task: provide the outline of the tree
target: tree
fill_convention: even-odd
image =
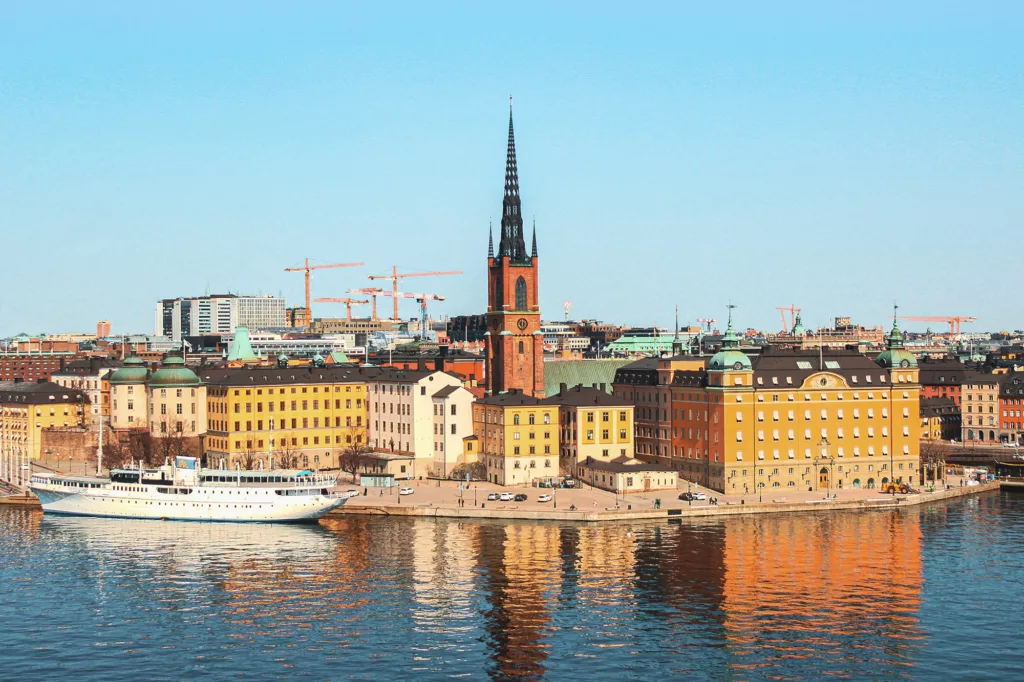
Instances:
[[[346,435],[346,446],[342,449],[338,459],[339,469],[351,475],[354,482],[356,474],[367,467],[373,460],[368,456],[373,450],[364,441],[364,429],[357,427],[351,427]]]
[[[237,460],[241,468],[245,470],[252,470],[256,469],[260,459],[260,453],[258,453],[250,447],[238,455],[238,459]]]
[[[470,481],[481,481],[486,480],[487,474],[487,468],[485,463],[480,461],[469,464],[460,464],[454,467],[449,477],[454,480],[465,480],[468,473]]]
[[[285,469],[295,469],[299,468],[300,456],[300,451],[294,446],[290,444],[287,438],[281,438],[280,443],[280,448],[274,450],[275,466]]]

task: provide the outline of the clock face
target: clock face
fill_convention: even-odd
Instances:
[[[517,325],[520,330],[524,330],[528,327],[528,323],[526,319],[525,318],[521,318],[517,321]]]

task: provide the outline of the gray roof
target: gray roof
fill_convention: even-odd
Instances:
[[[0,403],[7,404],[13,403],[34,404],[84,402],[88,400],[85,394],[79,390],[66,388],[49,381],[43,382],[0,382]]]
[[[621,407],[632,406],[633,402],[617,398],[599,389],[581,386],[575,386],[541,400],[545,404],[572,406],[594,406]]]

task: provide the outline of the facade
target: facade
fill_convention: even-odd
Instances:
[[[920,371],[921,393],[922,398],[948,398],[953,400],[956,405],[961,405],[961,388],[964,380],[971,372],[967,366],[955,359],[942,359],[940,360],[922,360],[919,365]]]
[[[514,390],[489,396],[472,404],[473,426],[480,458],[486,464],[488,481],[504,486],[527,485],[539,480],[555,480],[559,474],[558,457],[558,429],[559,409],[557,405],[544,404],[536,397]]]
[[[165,299],[157,302],[155,312],[155,335],[168,337],[179,343],[183,337],[225,334],[233,334],[236,327],[245,327],[252,330],[278,329],[287,327],[285,298],[268,295],[260,296],[240,296],[232,294],[225,294],[190,298]]]
[[[0,353],[0,382],[22,381],[32,383],[42,380],[49,380],[55,372],[60,371],[66,362],[79,358],[76,353],[63,351],[58,352],[6,352]]]
[[[559,454],[561,470],[573,472],[579,477],[578,466],[584,460],[607,463],[620,458],[634,460],[634,405],[630,401],[610,395],[604,391],[596,388],[579,386],[569,388],[563,384],[557,393],[540,401],[545,405],[553,405],[558,407]]]
[[[64,387],[49,381],[42,380],[35,382],[0,382],[0,479],[20,485],[27,476],[28,461],[39,459],[42,451],[42,434],[44,430],[75,428],[87,428],[90,422],[88,397],[81,391]]]
[[[961,434],[961,416],[960,407],[951,397],[922,397],[920,402],[921,440],[937,441],[941,440],[948,441],[960,440]]]
[[[493,236],[489,237],[488,256],[488,295],[487,330],[484,335],[485,345],[487,392],[493,396],[516,388],[529,396],[544,397],[544,343],[540,325],[538,259],[535,227],[533,234],[532,251],[528,253],[525,244],[512,118],[510,110],[508,143],[500,239],[496,255],[493,248]]]
[[[143,360],[134,356],[125,359],[121,367],[109,375],[110,393],[110,426],[116,432],[144,432],[155,438],[178,438],[188,443],[188,449],[198,451],[198,438],[207,432],[207,388],[193,371],[187,367],[180,356],[167,356],[155,371],[150,371]]]
[[[666,466],[627,457],[620,457],[606,461],[588,457],[580,461],[577,467],[577,474],[578,479],[594,487],[620,494],[639,493],[662,490],[675,492],[678,481],[677,472]]]
[[[635,453],[648,461],[667,463],[672,461],[672,422],[670,418],[672,391],[670,387],[674,358],[645,358],[621,367],[615,374],[613,394],[618,399],[635,404]]]
[[[987,443],[998,442],[1001,424],[999,399],[1001,380],[1007,375],[985,374],[970,371],[964,378],[961,390],[961,440],[965,443]]]
[[[416,475],[446,475],[454,465],[463,461],[462,445],[464,436],[471,434],[472,394],[463,388],[461,378],[442,372],[429,370],[419,371],[372,367],[366,367],[361,370],[367,384],[368,415],[370,446],[379,451],[415,456]]]
[[[99,423],[101,417],[110,417],[110,386],[108,376],[121,366],[121,361],[102,358],[89,358],[81,360],[65,363],[64,368],[52,375],[52,381],[61,386],[78,390],[86,395],[90,404],[90,422]]]
[[[102,339],[110,336],[111,332],[111,322],[108,320],[102,320],[97,322],[96,331],[96,339]]]
[[[1024,373],[1013,373],[1005,376],[1001,384],[1001,389],[999,395],[999,411],[1001,424],[1000,435],[1000,440],[1012,443],[1021,443],[1024,439]]]
[[[339,457],[346,449],[365,445],[368,440],[366,383],[358,368],[349,365],[290,367],[286,362],[276,367],[243,367],[205,370],[201,378],[206,385],[209,421],[205,449],[209,462],[214,463],[221,459],[233,466],[236,462],[245,468],[270,467],[272,458],[275,466],[327,469],[338,468]]]
[[[631,364],[618,372],[615,391],[631,391],[637,406],[638,458],[669,465],[685,478],[720,492],[745,494],[774,489],[817,489],[875,487],[892,480],[917,483],[920,431],[919,389],[916,358],[903,348],[902,335],[894,326],[887,348],[875,361],[854,351],[810,351],[772,347],[752,359],[743,353],[730,321],[719,352],[710,358],[679,356],[661,359],[656,386],[648,368],[636,369]],[[642,408],[663,411],[671,433],[669,456],[642,452],[640,430],[645,427]],[[671,393],[671,402],[667,407],[657,390],[665,386]],[[641,380],[630,381],[629,372],[639,375]]]
[[[455,316],[448,319],[446,326],[446,334],[450,341],[463,343],[476,342],[483,342],[488,322],[486,315],[478,314],[477,315]]]
[[[484,381],[485,361],[483,356],[468,351],[453,349],[446,345],[440,345],[427,342],[416,342],[396,347],[393,351],[380,351],[370,356],[370,362],[376,365],[408,370],[431,370],[441,371],[460,376],[467,387],[483,386]]]

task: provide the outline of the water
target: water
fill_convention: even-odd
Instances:
[[[596,526],[348,517],[313,527],[201,524],[46,517],[20,508],[0,508],[0,595],[4,632],[0,655],[0,678],[30,680],[428,679],[541,679],[564,680],[685,679],[1009,679],[1021,677],[1024,634],[1024,495],[999,493],[900,511],[736,518],[677,524]]]

